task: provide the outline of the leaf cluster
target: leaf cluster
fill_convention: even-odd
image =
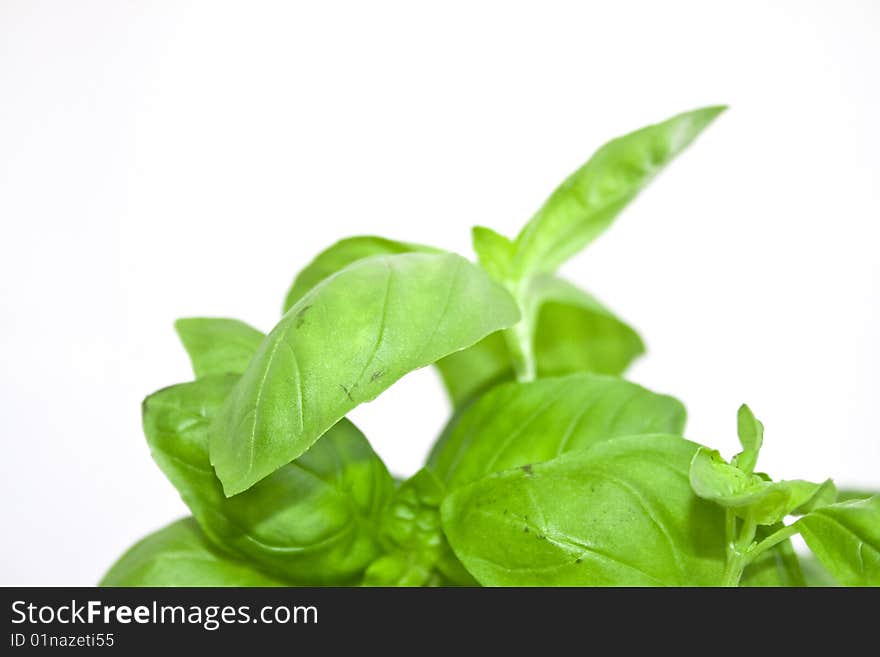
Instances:
[[[775,480],[756,470],[764,427],[744,405],[736,423],[743,450],[727,462],[718,452],[684,438],[685,408],[679,401],[626,380],[621,375],[646,348],[637,331],[591,294],[556,274],[559,267],[604,232],[629,202],[724,110],[707,106],[611,140],[560,185],[513,239],[479,225],[472,234],[477,263],[438,248],[372,236],[346,238],[323,251],[297,275],[285,298],[282,317],[267,334],[233,318],[178,319],[176,329],[193,365],[194,380],[157,391],[143,401],[143,429],[153,458],[193,514],[142,539],[118,560],[101,581],[105,586],[276,586],[348,585],[381,586],[802,585],[811,580],[849,585],[880,585],[880,495],[857,494],[841,501],[832,481]],[[443,380],[453,411],[422,469],[404,481],[394,480],[364,434],[345,416],[359,404],[371,401],[410,371],[433,366]],[[816,558],[807,563],[795,553],[789,539],[799,532]]]

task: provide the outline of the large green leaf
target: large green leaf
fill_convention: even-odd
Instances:
[[[284,314],[310,290],[325,279],[357,261],[371,257],[415,252],[440,253],[438,249],[424,245],[408,243],[374,236],[355,236],[338,241],[317,255],[296,277],[286,296],[283,308]]]
[[[838,587],[839,585],[827,570],[814,555],[808,554],[800,558],[800,563],[806,586],[816,588]]]
[[[512,366],[508,350],[501,333],[495,332],[468,349],[452,353],[436,363],[451,399],[457,407],[483,389],[512,376]],[[313,287],[355,262],[372,257],[405,253],[440,253],[437,249],[428,246],[403,242],[375,236],[359,236],[341,240],[324,250],[298,274],[286,297],[284,308],[285,312]],[[490,245],[505,238],[487,229],[482,229],[489,237]],[[487,271],[492,268],[489,261]]]
[[[241,374],[245,370],[259,345],[265,337],[263,333],[239,320],[222,318],[185,318],[175,321],[175,328],[191,360],[194,372],[197,378],[213,375],[230,373]]]
[[[110,568],[98,585],[105,587],[249,587],[288,586],[289,584],[257,570],[248,564],[222,553],[209,542],[191,517],[177,521],[143,538],[132,547]]]
[[[525,310],[523,321],[530,322],[538,377],[549,377],[582,372],[621,375],[635,359],[644,352],[644,345],[637,332],[617,317],[590,294],[555,276],[543,275],[534,277],[526,288],[524,300]],[[496,384],[513,379],[514,373],[510,353],[501,333],[495,333],[468,349],[451,355],[438,362],[437,366],[455,407],[460,408]]]
[[[451,493],[441,508],[444,530],[456,554],[482,585],[490,586],[588,586],[719,585],[724,569],[723,514],[719,507],[695,497],[688,482],[688,466],[698,446],[677,436],[658,435],[626,437],[600,443],[588,449],[570,452],[546,462],[490,475]]]
[[[845,586],[880,586],[880,494],[866,499],[855,499],[815,509],[798,520],[797,526],[809,548],[835,580]]]
[[[492,332],[514,324],[519,318],[518,308],[508,292],[477,267],[457,255],[415,253],[362,259],[327,279],[300,299],[266,338],[213,425],[210,444],[211,460],[228,496],[239,493],[306,451],[322,434],[359,403],[371,400],[408,372],[434,362],[451,353],[470,346]]]
[[[310,451],[282,467],[240,495],[227,499],[210,465],[208,449],[209,423],[235,384],[237,376],[219,376],[166,388],[146,398],[143,407],[144,430],[154,459],[179,492],[208,536],[217,544],[240,555],[266,569],[303,584],[336,584],[350,582],[380,553],[376,535],[382,509],[391,496],[394,484],[384,465],[355,426],[343,418]]]
[[[663,167],[688,146],[705,127],[726,108],[714,106],[680,114],[659,124],[649,126],[610,141],[599,149],[588,162],[566,179],[553,193],[521,231],[515,242],[516,254],[514,266],[519,278],[538,272],[551,272],[603,232],[620,212]]]
[[[578,374],[560,378],[544,379],[526,383],[508,383],[493,389],[460,415],[429,457],[429,465],[452,487],[471,482],[489,473],[548,460],[568,451],[582,449],[611,438],[649,433],[682,433],[687,415],[681,403],[671,397],[654,393],[640,386],[617,378],[591,374]]]

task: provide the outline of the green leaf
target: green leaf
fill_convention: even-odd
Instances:
[[[880,492],[874,490],[874,491],[855,489],[844,488],[839,490],[837,500],[841,502],[850,500],[865,499],[876,495],[880,495]]]
[[[880,586],[880,494],[870,498],[851,500],[815,509],[797,521],[797,526],[809,548],[836,581],[845,586]]]
[[[577,374],[561,378],[544,379],[525,383],[509,383],[495,388],[462,413],[429,459],[429,464],[451,488],[469,483],[489,473],[549,460],[565,452],[584,448],[612,438],[647,433],[681,433],[687,416],[681,403],[671,397],[654,393],[635,384],[616,378],[592,374]]]
[[[262,587],[291,585],[255,569],[250,565],[222,553],[210,543],[191,517],[177,521],[143,538],[127,551],[109,570],[98,585],[104,587]]]
[[[702,447],[696,453],[690,467],[689,478],[694,491],[701,498],[709,500],[731,509],[742,518],[750,516],[760,525],[773,525],[789,514],[798,515],[816,507],[833,502],[836,496],[836,490],[831,479],[819,484],[801,480],[771,481],[759,475],[744,472],[734,465],[726,463],[717,451]]]
[[[359,403],[372,400],[406,373],[436,361],[518,321],[519,312],[510,294],[481,270],[456,254],[418,254],[373,257],[359,261],[326,280],[299,300],[267,336],[215,422],[210,443],[211,460],[228,496],[239,493],[306,451],[328,429]]]
[[[535,272],[551,272],[601,234],[612,222],[619,213],[663,167],[688,146],[704,128],[726,108],[714,106],[680,114],[662,123],[646,127],[613,140],[601,147],[588,162],[566,179],[553,193],[522,230],[516,240],[516,271],[520,279]]]
[[[802,587],[807,585],[800,567],[800,561],[789,539],[786,539],[775,546],[765,551],[746,567],[741,577],[740,586],[745,587]],[[783,529],[782,522],[775,525],[757,527],[755,540],[759,542],[777,531]]]
[[[823,587],[839,587],[837,582],[813,554],[809,554],[801,557],[800,562],[805,581],[806,586],[818,588]]]
[[[436,566],[436,571],[441,576],[442,585],[446,586],[467,587],[477,587],[481,585],[465,567],[451,549],[442,555]]]
[[[726,462],[717,451],[702,446],[695,454],[689,470],[690,482],[696,494],[701,498],[711,500],[725,506],[746,506],[752,498],[747,496],[755,495],[768,491],[768,483],[758,476],[749,474]]]
[[[513,242],[508,238],[487,227],[475,226],[472,230],[472,243],[480,265],[496,280],[500,282],[508,281],[512,275],[511,267],[515,251]]]
[[[558,376],[575,372],[593,372],[601,374],[621,375],[635,359],[645,351],[644,344],[637,332],[617,317],[590,294],[557,277],[551,276],[538,276],[530,284],[530,300],[536,324],[534,334],[538,376],[543,377]]]
[[[597,444],[591,448],[570,452],[544,463],[490,475],[451,493],[442,504],[443,528],[456,554],[480,583],[486,586],[589,586],[718,585],[724,571],[723,514],[717,506],[696,498],[688,483],[688,466],[698,446],[677,436],[655,435],[618,438]]]
[[[285,298],[283,309],[284,314],[317,284],[353,263],[370,257],[417,252],[440,253],[440,250],[428,246],[397,241],[375,236],[356,236],[340,240],[323,251],[297,275]]]
[[[525,321],[531,322],[538,376],[542,378],[581,372],[621,375],[638,356],[644,353],[644,345],[637,332],[617,317],[591,295],[558,277],[550,276],[537,276],[527,285],[525,297]],[[460,408],[494,386],[515,378],[510,353],[501,334],[496,332],[470,348],[452,355],[438,362],[437,366],[455,407]]]
[[[352,581],[380,552],[377,536],[381,510],[391,497],[394,484],[384,465],[355,426],[344,419],[337,423],[314,448],[294,461],[283,466],[244,493],[227,499],[209,461],[208,438],[210,423],[234,385],[238,377],[226,375],[165,388],[147,398],[143,406],[143,426],[154,459],[178,491],[208,536],[218,545],[235,552],[267,570],[303,584],[338,584]]]
[[[739,440],[744,450],[749,451],[758,452],[763,444],[763,437],[764,429],[763,425],[754,415],[750,408],[746,404],[742,404],[738,410],[737,419],[737,427]]]
[[[763,442],[763,436],[764,428],[762,423],[757,420],[749,407],[744,404],[738,409],[737,423],[739,440],[743,448],[742,452],[734,457],[732,464],[749,474],[753,473]]]
[[[511,380],[514,374],[510,352],[501,332],[495,332],[467,349],[453,353],[435,363],[454,408],[459,409],[464,408],[485,392],[500,383]]]
[[[238,320],[221,318],[182,318],[175,321],[175,328],[191,360],[196,378],[227,373],[241,374],[246,368],[257,348],[265,336],[262,332]]]
[[[790,511],[791,515],[802,515],[836,502],[838,495],[836,487],[830,478],[820,484],[816,484],[800,480],[794,480],[780,483],[788,486],[791,492]]]
[[[453,353],[436,363],[447,390],[456,408],[492,385],[512,377],[512,367],[508,350],[501,333],[496,331],[468,349]],[[437,249],[423,245],[402,242],[374,236],[362,236],[344,239],[326,249],[298,275],[286,299],[284,308],[285,312],[315,285],[355,262],[371,257],[416,252],[443,253]]]
[[[525,298],[534,328],[538,376],[555,376],[584,371],[621,375],[636,357],[644,353],[644,344],[637,333],[588,293],[561,279],[551,276],[537,276],[526,287]],[[491,334],[469,348],[452,353],[435,363],[454,407],[459,409],[495,385],[514,379],[513,362],[501,331]],[[324,251],[297,277],[285,304],[285,312],[315,285],[356,261],[379,255],[412,252],[441,252],[430,247],[375,237],[354,237],[340,241]],[[474,246],[483,267],[501,281],[504,258],[511,241],[488,228],[474,227]]]

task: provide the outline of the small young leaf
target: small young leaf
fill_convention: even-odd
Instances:
[[[443,483],[430,469],[423,468],[400,485],[394,492],[392,499],[383,512],[379,536],[386,546],[420,552],[436,550],[444,545],[439,514],[439,507],[446,493],[446,489]]]
[[[437,578],[430,565],[426,565],[419,554],[405,551],[401,551],[385,555],[379,558],[370,565],[365,572],[362,585],[368,587],[413,587],[430,586],[432,579]]]
[[[851,500],[815,509],[798,520],[797,526],[809,548],[836,581],[845,586],[880,586],[880,494],[870,498]]]
[[[286,296],[283,308],[284,314],[310,290],[322,281],[353,263],[370,257],[418,252],[431,253],[440,253],[440,250],[428,246],[397,241],[375,236],[355,236],[338,241],[317,255],[296,277]]]
[[[379,531],[380,540],[387,553],[372,564],[365,573],[364,586],[420,586],[426,584],[434,575],[434,568],[440,558],[450,550],[442,531],[439,507],[446,493],[444,483],[427,468],[423,468],[397,488],[390,503],[385,507]]]
[[[449,494],[441,508],[444,529],[453,550],[478,581],[485,586],[681,586],[718,585],[724,569],[723,514],[718,506],[696,498],[687,482],[688,465],[698,446],[677,436],[628,436],[596,444],[591,448],[569,452],[547,462],[490,475]]]
[[[751,475],[724,461],[719,452],[702,446],[695,454],[689,470],[689,476],[692,488],[699,497],[732,507],[742,496],[765,490],[767,483],[758,477]]]
[[[450,487],[463,485],[490,473],[549,460],[565,452],[584,448],[611,438],[648,433],[681,433],[687,416],[681,403],[671,397],[654,393],[635,384],[616,378],[592,374],[577,374],[565,377],[502,385],[490,391],[456,418],[452,427],[429,457],[429,464]]]
[[[762,423],[757,420],[750,408],[746,404],[742,404],[738,410],[737,419],[738,436],[743,449],[747,451],[759,451],[763,443],[763,436],[764,428]]]
[[[750,517],[760,525],[774,525],[788,515],[802,513],[806,510],[832,501],[837,494],[830,480],[819,484],[798,480],[772,482],[760,475],[748,474],[733,465],[726,463],[717,451],[701,447],[694,456],[689,473],[692,488],[699,497],[715,502],[732,510],[742,517]]]
[[[314,448],[236,497],[226,498],[209,462],[208,433],[210,422],[238,379],[234,376],[220,376],[165,388],[147,398],[143,406],[143,425],[151,453],[211,540],[270,572],[303,584],[342,584],[351,582],[381,551],[375,534],[380,521],[380,511],[392,496],[393,482],[385,467],[361,433],[345,418],[335,425]]]
[[[551,272],[601,234],[621,211],[661,169],[690,144],[702,130],[726,108],[714,106],[680,114],[662,123],[646,127],[613,140],[600,148],[590,160],[562,183],[526,225],[516,239],[516,273],[521,278],[537,272]]]
[[[238,320],[221,318],[182,318],[175,321],[175,328],[191,360],[196,378],[227,373],[240,374],[244,371],[265,336],[262,332]]]
[[[256,570],[250,565],[221,552],[209,542],[191,517],[177,521],[143,538],[122,555],[103,577],[99,585],[103,587],[257,587],[288,586],[292,585]]]
[[[511,268],[515,250],[513,242],[506,237],[489,228],[477,226],[472,229],[472,243],[480,265],[496,280],[500,282],[508,281],[512,275]]]
[[[733,464],[748,474],[752,473],[756,464],[763,441],[764,428],[762,423],[757,420],[749,407],[744,404],[738,409],[737,423],[739,440],[743,448],[742,452],[734,457]]]
[[[512,325],[519,319],[519,310],[509,293],[481,270],[457,255],[415,253],[370,258],[356,262],[311,290],[294,305],[266,338],[213,425],[210,444],[211,460],[228,496],[237,494],[305,452],[329,428],[360,403],[372,400],[405,374],[477,342],[490,333]]]

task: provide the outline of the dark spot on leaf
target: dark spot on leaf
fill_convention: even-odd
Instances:
[[[297,312],[296,319],[295,328],[300,328],[305,322],[305,315],[307,311],[311,308],[311,305],[307,305]]]
[[[526,464],[522,466],[521,467],[522,470],[526,475],[531,476],[533,473],[533,468],[532,464]]]
[[[385,372],[384,369],[382,370],[378,370],[374,372],[373,373],[370,379],[371,383],[375,381],[383,376]]]
[[[349,400],[353,402],[355,401],[352,396],[349,389],[345,386],[343,384],[339,384],[339,386],[345,393]]]
[[[505,508],[503,511],[503,515],[504,513],[505,515],[508,513],[508,509]]]
[[[541,534],[537,534],[536,537],[537,539],[542,540],[546,538],[545,535]]]
[[[523,527],[523,532],[526,533],[530,532],[529,531],[528,527],[526,526]]]
[[[575,561],[576,564],[580,564],[582,562],[582,558],[577,558]]]

